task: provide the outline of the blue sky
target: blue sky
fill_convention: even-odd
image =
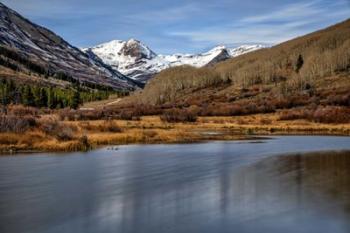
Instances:
[[[135,38],[142,41],[158,53],[195,52],[201,52],[219,44],[234,45],[257,43],[275,44],[325,27],[346,19],[350,17],[350,0],[234,0],[137,0],[0,0],[2,2],[31,20],[52,30],[74,45],[80,47],[92,46],[97,44],[115,39],[125,40],[131,38]]]

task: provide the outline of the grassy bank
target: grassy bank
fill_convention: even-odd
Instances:
[[[188,143],[209,140],[234,140],[245,139],[253,135],[350,135],[350,124],[326,124],[316,123],[305,120],[282,120],[278,113],[231,117],[199,117],[196,122],[190,123],[170,123],[162,121],[159,116],[148,116],[136,121],[126,120],[65,121],[58,120],[56,116],[49,115],[41,116],[36,125],[27,129],[20,133],[8,132],[0,133],[0,149],[1,153],[22,152],[39,151],[43,152],[48,151],[81,151],[108,145],[135,144],[170,143]]]

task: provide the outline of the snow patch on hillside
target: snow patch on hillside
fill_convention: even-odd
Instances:
[[[262,45],[245,45],[234,48],[229,48],[223,45],[215,47],[207,52],[198,54],[181,54],[165,55],[157,54],[144,44],[136,39],[131,39],[127,41],[115,40],[101,44],[91,48],[81,49],[86,52],[92,52],[97,56],[105,63],[111,66],[123,74],[135,80],[142,81],[146,81],[155,74],[165,69],[172,67],[184,65],[188,65],[196,67],[203,67],[213,62],[217,62],[244,54],[259,49],[266,47]]]

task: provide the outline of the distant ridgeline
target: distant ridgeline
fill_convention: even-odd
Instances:
[[[22,84],[14,81],[14,79],[0,77],[0,104],[4,106],[11,104],[24,104],[22,105],[42,108],[64,108],[68,107],[76,109],[81,104],[85,102],[108,99],[110,94],[116,94],[122,96],[127,95],[129,92],[118,90],[114,90],[112,87],[85,81],[81,83],[76,79],[69,75],[61,71],[53,72],[50,69],[31,61],[13,50],[0,45],[0,66],[6,67],[14,71],[20,76],[24,74],[35,77],[39,77],[49,81],[45,85],[33,84],[29,82],[26,84]],[[68,84],[64,88],[56,86],[52,80],[59,80]]]
[[[111,87],[85,81],[81,83],[76,79],[69,75],[61,71],[53,72],[48,68],[27,59],[16,52],[3,46],[0,46],[0,66],[6,67],[18,73],[19,75],[24,74],[38,76],[47,80],[50,79],[61,80],[70,84],[64,88],[51,85],[49,80],[47,87],[40,86],[37,84],[16,84],[13,79],[0,78],[0,100],[2,105],[15,104],[21,104],[34,107],[63,108],[67,107],[76,108],[82,103],[92,101],[107,99],[110,94],[126,95],[128,92],[115,90]]]
[[[350,68],[350,18],[348,20],[322,30],[283,43],[272,47],[245,54],[225,61],[210,67],[205,67],[197,69],[192,67],[177,67],[163,71],[148,83],[143,91],[134,96],[133,103],[140,103],[160,105],[165,104],[176,105],[180,107],[195,106],[216,111],[221,106],[225,111],[237,104],[245,107],[249,104],[256,103],[255,109],[261,106],[272,106],[277,109],[281,108],[281,104],[271,103],[277,100],[285,100],[287,108],[300,105],[328,103],[333,98],[348,98],[350,84],[349,80]],[[299,98],[298,103],[291,98]],[[230,114],[213,112],[212,114]]]

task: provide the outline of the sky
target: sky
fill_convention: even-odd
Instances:
[[[116,39],[123,40],[134,38],[142,41],[157,53],[165,54],[180,53],[193,53],[202,52],[218,45],[238,46],[244,44],[276,44],[323,28],[344,20],[350,17],[350,0],[198,0],[63,0],[0,0],[3,3],[37,24],[47,27],[75,46],[80,47],[89,47]]]

